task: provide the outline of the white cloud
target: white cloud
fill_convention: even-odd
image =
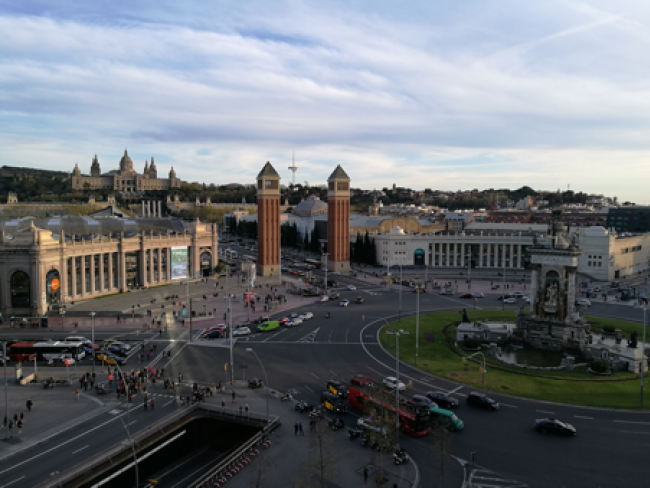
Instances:
[[[271,159],[287,180],[292,149],[303,161],[297,178],[315,183],[326,178],[336,164],[341,163],[357,185],[369,188],[397,184],[419,188],[455,188],[530,186],[551,189],[570,183],[578,190],[619,194],[621,198],[643,200],[644,189],[630,182],[628,170],[641,171],[649,153],[646,129],[650,120],[650,89],[642,80],[647,79],[647,8],[622,3],[614,13],[596,4],[568,4],[557,1],[538,7],[513,1],[499,11],[478,2],[457,11],[422,5],[415,11],[389,11],[390,6],[375,6],[371,12],[333,3],[318,8],[292,3],[275,5],[257,4],[227,10],[201,11],[197,4],[172,5],[168,10],[139,8],[122,17],[57,12],[46,15],[0,13],[4,55],[0,60],[0,95],[2,139],[0,155],[5,163],[71,169],[77,160],[84,171],[96,152],[105,170],[116,166],[124,146],[141,159],[154,155],[161,172],[173,164],[181,178],[219,183],[252,180],[265,161]],[[605,168],[627,168],[617,172]]]

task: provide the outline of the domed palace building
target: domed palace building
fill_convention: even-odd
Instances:
[[[119,191],[126,197],[131,196],[139,196],[145,192],[155,190],[166,190],[172,188],[180,188],[181,180],[176,177],[176,174],[172,166],[168,178],[158,178],[157,170],[153,156],[150,163],[145,160],[143,174],[138,174],[133,168],[133,162],[125,149],[119,168],[102,174],[97,155],[93,158],[90,170],[90,175],[83,175],[76,164],[71,178],[73,190],[104,190]]]

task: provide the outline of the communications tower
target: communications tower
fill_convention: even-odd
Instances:
[[[295,165],[295,153],[292,153],[292,164],[288,169],[292,171],[292,186],[295,186],[295,177],[297,170],[301,169]]]

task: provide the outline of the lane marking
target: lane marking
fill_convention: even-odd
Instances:
[[[574,418],[576,418],[592,420],[594,419],[593,417],[583,416],[578,415],[574,415]]]
[[[555,412],[542,410],[536,410],[536,412],[543,413],[551,415],[555,415]]]
[[[613,420],[613,422],[618,423],[632,424],[645,425],[650,425],[650,422],[631,421],[621,420]]]
[[[165,407],[169,405],[175,401],[173,399],[163,405],[163,407]]]
[[[1,486],[0,488],[4,488],[9,486],[19,481],[20,481],[26,477],[27,476],[22,476],[22,477],[15,480],[11,482]]]
[[[317,379],[319,380],[320,379],[317,375],[312,372],[311,375],[312,373],[312,377],[313,376]]]
[[[631,431],[621,430],[618,432],[634,434],[645,435],[650,435],[650,432],[645,432]]]
[[[135,420],[131,422],[125,425],[130,426],[133,424],[137,422],[137,420]]]
[[[72,452],[73,455],[89,447],[89,445],[87,445],[83,447],[76,450]]]
[[[450,395],[455,393],[462,389],[465,385],[461,385],[456,388],[447,392],[447,394],[449,394]]]
[[[313,390],[308,386],[306,384],[305,387],[306,388],[311,392],[313,393],[315,391]]]
[[[518,406],[516,406],[512,405],[499,402],[499,405],[502,406],[508,407],[511,408],[518,408]]]
[[[329,369],[330,373],[332,373],[335,377],[336,375],[336,373],[334,371],[330,370]]]

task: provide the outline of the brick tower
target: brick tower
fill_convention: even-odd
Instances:
[[[258,245],[257,272],[258,276],[278,276],[280,272],[280,261],[279,257],[280,249],[280,176],[268,161],[257,177],[258,232]]]
[[[327,237],[328,255],[328,270],[343,272],[350,270],[350,238],[349,234],[350,224],[350,179],[339,164],[328,180],[328,233]]]

